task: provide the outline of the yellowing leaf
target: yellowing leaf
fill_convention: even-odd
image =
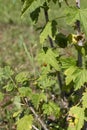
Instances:
[[[33,119],[32,115],[25,115],[25,116],[17,121],[17,130],[31,130],[32,128]]]
[[[84,122],[84,109],[76,106],[75,106],[71,108],[69,112],[69,116],[71,116],[71,119],[75,119],[71,121],[73,122],[71,123],[70,121],[69,123],[68,130],[81,130],[82,126],[83,128]]]
[[[21,110],[18,111],[13,113],[13,118],[17,117],[21,112]]]

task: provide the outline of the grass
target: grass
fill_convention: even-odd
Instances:
[[[21,16],[20,18],[21,12],[22,4],[20,0],[19,1],[15,0],[5,0],[7,1],[0,0],[0,22],[4,23],[8,23],[12,24],[12,23],[17,24],[21,24],[21,23],[30,25],[29,24],[31,23],[29,17],[27,16],[26,18],[26,14],[22,20],[21,21]]]
[[[31,57],[35,56],[36,55],[36,51],[38,39],[38,35],[35,32],[33,28],[33,26],[28,26],[31,25],[30,19],[28,17],[24,16],[22,20],[20,16],[21,10],[22,5],[21,5],[20,1],[16,2],[16,0],[15,1],[11,0],[5,0],[7,1],[0,0],[0,34],[0,56],[1,54],[0,61],[0,66],[9,65],[13,67],[13,69],[17,70],[17,71],[21,69],[32,69],[32,64],[30,63],[35,61],[31,61]],[[25,45],[27,49],[27,53],[26,55],[25,47]],[[28,57],[27,55],[28,53]]]
[[[1,38],[0,43],[0,51],[1,49],[0,53],[1,57],[0,60],[0,64],[1,66],[5,64],[7,64],[13,66],[13,68],[15,67],[20,68],[22,64],[24,66],[26,67],[26,63],[27,65],[29,61],[30,62],[27,56],[26,55],[24,47],[22,43],[25,43],[27,47],[31,54],[32,52],[33,54],[33,50],[35,53],[36,46],[37,46],[35,42],[34,41],[36,37],[33,36],[31,39],[31,36],[33,32],[36,33],[33,30],[33,28],[28,28],[30,27],[19,25],[21,26],[15,25],[14,26],[12,25],[7,24],[3,25],[1,24],[0,28],[2,28],[2,31],[0,31],[0,38],[1,36],[0,40]],[[31,55],[33,55],[32,53]],[[19,65],[20,67],[18,67]]]

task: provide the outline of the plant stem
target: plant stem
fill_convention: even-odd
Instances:
[[[78,67],[82,67],[82,56],[81,51],[78,50]],[[80,22],[78,19],[76,22],[77,31],[77,35],[79,35],[81,33]],[[79,5],[78,8],[80,8]],[[77,2],[76,5],[77,7]],[[79,41],[78,44],[79,46]]]
[[[29,107],[31,111],[34,115],[35,117],[44,129],[44,130],[48,130],[46,126],[40,117],[38,116],[33,107]]]
[[[78,67],[82,67],[82,55],[80,51],[78,51]],[[81,33],[81,29],[80,22],[79,20],[76,20],[77,33],[77,35]],[[80,0],[76,0],[76,6],[79,10],[80,8]],[[78,44],[79,46],[79,41]]]
[[[82,56],[81,52],[78,52],[78,65],[77,63],[78,67],[82,67]]]
[[[44,12],[46,23],[49,22],[48,9],[45,9],[44,7]],[[53,46],[54,48],[53,41],[50,36],[48,36],[49,42],[51,47],[53,48]],[[45,1],[45,6],[47,6],[46,2]]]
[[[81,51],[78,51],[78,66],[81,67],[83,66],[82,62],[83,64],[82,57]],[[77,30],[77,34],[80,34],[81,32],[81,27],[80,29],[81,25],[80,27],[80,21],[78,19],[76,22]],[[76,7],[80,9],[80,0],[76,0]],[[83,130],[86,130],[87,128],[87,121],[84,122]],[[80,99],[83,91],[83,88],[81,88],[78,92],[80,96]],[[83,44],[82,43],[82,45],[83,45]]]
[[[79,52],[79,48],[78,50],[77,48],[78,54],[77,60],[78,58],[77,62],[77,66],[81,68],[82,66],[82,58],[81,49]],[[78,36],[81,32],[80,21],[78,20],[76,20],[76,24],[77,34]],[[78,90],[77,93],[79,96],[79,98],[81,98],[82,92],[83,91],[82,88]],[[80,0],[76,0],[76,6],[79,10],[80,8]],[[78,42],[78,47],[79,45],[79,40]]]
[[[48,130],[48,129],[45,124],[36,112],[32,106],[30,106],[27,98],[23,99],[25,100],[25,104],[29,107],[30,111],[32,112],[36,119],[41,125],[44,130]],[[34,126],[34,128],[35,128],[35,127]]]
[[[49,22],[48,9],[49,8],[45,7],[46,6],[47,6],[46,2],[45,2],[45,6],[44,6],[45,8],[44,7],[44,12],[46,23]],[[62,94],[62,81],[61,76],[59,70],[57,73],[58,82],[60,87],[61,92]],[[54,47],[52,38],[49,36],[48,35],[49,42],[51,47],[53,48]]]
[[[63,84],[62,83],[62,79],[59,71],[58,70],[57,74],[59,85],[61,90],[61,94],[62,98],[64,95],[62,95],[62,88]]]
[[[36,126],[32,125],[32,128],[35,130],[39,130]]]

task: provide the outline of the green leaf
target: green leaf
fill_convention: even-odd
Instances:
[[[79,9],[75,7],[70,7],[66,9],[67,21],[68,24],[72,24],[75,23],[76,20],[80,20],[81,24],[82,23],[84,30],[87,36],[87,21],[86,23],[87,19],[87,8],[83,9]]]
[[[51,22],[48,22],[42,32],[40,36],[40,43],[44,43],[44,42],[47,38],[49,36],[53,37],[52,36],[51,26]]]
[[[51,50],[53,49],[48,49],[47,53],[46,54],[46,58],[45,56],[47,63],[48,64],[49,64],[57,70],[59,71],[60,69],[58,64],[58,60],[57,62],[56,58],[58,55]]]
[[[32,95],[31,99],[33,104],[36,109],[38,109],[40,102],[45,101],[47,101],[47,98],[45,94],[43,93],[39,93],[41,94],[32,94]]]
[[[80,20],[83,26],[84,30],[86,34],[87,37],[87,8],[85,9],[80,10]]]
[[[84,122],[84,109],[76,106],[75,106],[71,108],[69,112],[69,116],[70,116],[72,121],[70,122],[69,123],[68,130],[81,130],[82,126],[83,128]],[[74,119],[74,120],[73,121],[73,119]]]
[[[87,82],[87,70],[83,69],[77,69],[73,74],[74,77],[75,75],[74,81],[75,87],[74,85],[75,89],[75,90],[80,89],[84,84],[85,83]]]
[[[9,78],[10,77],[14,74],[13,70],[9,67],[11,66],[5,66],[3,69],[3,73],[5,76],[5,77]]]
[[[10,78],[14,73],[12,69],[11,70],[10,66],[6,66],[3,68],[0,67],[0,79],[1,83],[2,81]]]
[[[45,1],[46,0],[40,1],[42,0],[25,0],[25,1],[23,5],[22,12],[22,16],[28,9],[30,13],[31,12],[32,12],[36,9],[42,6],[43,6],[43,5]]]
[[[25,0],[22,10],[22,14],[26,13],[25,12],[31,5],[35,0]]]
[[[13,118],[17,117],[21,112],[21,110],[17,111],[13,113]]]
[[[13,83],[11,83],[7,82],[9,83],[2,88],[6,89],[7,92],[11,92],[14,88],[14,87]]]
[[[72,80],[74,82],[74,86],[75,90],[77,90],[81,88],[84,84],[85,83],[87,82],[87,70],[83,69],[79,69],[78,67],[72,66],[65,71],[66,79],[66,85],[68,85]]]
[[[1,91],[0,93],[0,101],[2,101],[4,97],[4,95]]]
[[[67,39],[66,35],[62,34],[63,33],[58,33],[55,38],[55,42],[59,47],[63,48],[67,47]]]
[[[32,115],[25,115],[25,116],[17,121],[17,130],[31,130],[32,129],[33,117]]]
[[[43,109],[43,113],[49,116],[50,115],[54,115],[52,116],[58,117],[60,112],[60,110],[59,105],[58,107],[56,103],[55,105],[55,103],[50,101],[48,104],[44,104],[42,108]]]
[[[41,75],[38,80],[38,84],[39,88],[41,88],[43,90],[50,90],[54,85],[55,87],[56,81],[52,76],[52,78],[48,76],[47,77],[47,73],[43,74],[45,73],[41,74]]]
[[[73,81],[75,77],[74,78],[73,74],[77,69],[77,67],[73,66],[71,66],[67,69],[66,69],[64,73],[66,76],[65,81],[67,86],[68,85],[69,85],[71,81]]]
[[[53,49],[48,49],[46,53],[43,51],[42,50],[42,54],[41,52],[38,57],[38,61],[43,64],[46,63],[48,65],[50,65],[58,71],[60,70],[60,68],[58,62],[56,58],[58,57],[58,54],[55,53],[51,50]]]
[[[28,78],[29,74],[29,73],[25,71],[23,72],[19,72],[21,73],[17,74],[15,78],[16,82],[21,83],[22,83],[28,80],[29,76]]]
[[[39,15],[40,11],[40,7],[36,8],[32,13],[31,11],[30,16],[33,22],[34,20],[35,24],[38,20]]]
[[[76,66],[76,59],[72,57],[65,58],[64,56],[64,58],[60,58],[61,64],[62,62],[62,67],[63,69],[67,69],[71,66]]]
[[[18,89],[19,92],[21,97],[29,97],[31,95],[32,91],[29,87],[22,87]]]
[[[68,7],[68,9],[67,7],[65,11],[66,13],[67,18],[66,16],[67,24],[74,24],[77,19],[79,20],[80,19],[79,14],[79,9],[76,7]]]
[[[82,98],[82,102],[83,108],[87,108],[87,89],[85,93],[84,91]]]
[[[20,96],[15,96],[13,100],[13,103],[19,111],[21,108],[21,100]]]
[[[57,30],[56,26],[57,24],[55,20],[52,21],[47,23],[44,28],[40,35],[40,43],[44,43],[44,42],[48,37],[49,35],[53,40],[55,37],[55,33],[56,35]]]

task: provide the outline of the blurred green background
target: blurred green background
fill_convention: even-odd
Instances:
[[[37,50],[36,47],[37,49],[38,36],[35,32],[33,28],[31,19],[29,17],[29,12],[27,12],[21,19],[21,11],[22,5],[21,1],[15,0],[0,0],[0,66],[2,67],[6,65],[8,65],[12,66],[13,69],[17,70],[17,71],[21,69],[22,70],[27,69],[31,69],[32,67],[31,61],[34,62],[33,60],[36,54]],[[27,56],[26,48],[27,48],[28,54],[30,56]]]

